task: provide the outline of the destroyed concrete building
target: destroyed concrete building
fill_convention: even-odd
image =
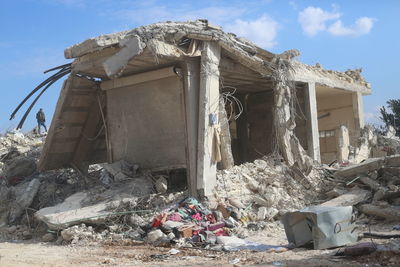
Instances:
[[[232,34],[223,32],[219,27],[200,20],[192,22],[175,23],[171,22],[154,24],[127,31],[96,37],[65,49],[65,58],[73,60],[72,71],[62,88],[53,119],[42,153],[39,166],[42,171],[73,166],[84,173],[90,164],[124,160],[149,170],[180,169],[186,170],[189,192],[193,195],[210,195],[216,184],[216,168],[227,168],[235,164],[252,161],[263,156],[279,152],[290,166],[296,166],[302,171],[306,171],[312,164],[312,160],[325,162],[348,159],[350,145],[356,147],[361,129],[364,125],[362,96],[371,93],[370,85],[360,76],[360,70],[343,72],[323,70],[320,66],[308,66],[292,59],[300,54],[295,50],[276,55]]]

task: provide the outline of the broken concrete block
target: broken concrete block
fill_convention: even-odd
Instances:
[[[2,227],[8,224],[8,216],[9,204],[12,192],[13,191],[9,188],[5,186],[0,186],[0,227]]]
[[[329,198],[334,198],[344,194],[347,193],[347,190],[346,190],[339,188],[336,187],[331,190],[325,193],[325,195]]]
[[[35,213],[35,217],[40,220],[47,224],[51,229],[57,229],[57,230],[66,228],[70,226],[82,223],[102,223],[113,212],[106,210],[112,206],[118,206],[121,201],[129,202],[131,199],[127,198],[115,201],[107,202],[107,201],[97,204],[89,206],[82,207],[82,200],[86,198],[86,196],[82,197],[81,193],[77,193],[68,198],[62,203],[56,206],[44,208]],[[134,202],[137,198],[133,198]]]
[[[376,180],[370,178],[370,177],[364,176],[366,177],[361,177],[359,180],[364,184],[371,188],[373,191],[377,191],[378,190],[382,187]]]
[[[28,183],[18,185],[15,190],[16,190],[16,198],[15,202],[13,202],[9,212],[9,222],[12,223],[16,221],[25,211],[31,204],[39,189],[40,183],[39,179],[34,179]]]
[[[56,236],[55,235],[51,233],[46,233],[48,234],[43,235],[41,239],[42,239],[43,242],[52,242],[56,240]]]
[[[337,178],[351,179],[361,174],[366,174],[371,171],[379,169],[383,166],[385,162],[383,158],[370,158],[359,164],[346,167],[339,170],[335,172],[334,177]]]
[[[242,239],[235,236],[217,236],[217,244],[220,244],[224,246],[235,247],[239,246],[247,244],[246,243],[246,241]]]
[[[161,176],[156,180],[155,185],[156,191],[159,193],[165,193],[167,192],[167,188],[168,182],[166,178],[162,176]]]
[[[10,178],[13,177],[25,177],[30,175],[34,173],[35,172],[37,168],[35,160],[30,158],[23,157],[19,157],[15,159],[7,166],[6,171],[6,177]]]
[[[400,207],[394,206],[389,206],[385,207],[371,204],[364,204],[359,207],[359,210],[363,213],[369,215],[378,217],[383,218],[390,221],[399,221],[400,219]]]
[[[320,206],[328,207],[353,206],[361,202],[362,201],[366,200],[371,197],[371,193],[370,192],[366,190],[358,189],[359,190],[354,190],[344,194],[338,197],[323,203]]]
[[[265,219],[267,215],[267,208],[265,207],[260,207],[258,210],[257,217],[258,221],[259,219],[260,221],[265,220]]]
[[[158,241],[160,241],[164,239],[167,239],[167,237],[159,228],[148,233],[146,237],[146,241],[149,243],[154,243]]]
[[[115,54],[103,62],[103,67],[108,77],[113,78],[118,75],[120,71],[124,69],[130,60],[136,56],[141,54],[146,46],[146,43],[141,42],[140,36],[135,35],[128,39],[124,39],[120,41],[120,46],[123,48]]]
[[[393,155],[395,156],[390,156],[385,158],[385,164],[386,162],[385,166],[392,167],[400,167],[400,155]]]

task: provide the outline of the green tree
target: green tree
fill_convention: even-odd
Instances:
[[[380,109],[380,113],[381,113],[380,119],[384,122],[386,127],[390,126],[390,125],[394,127],[396,131],[396,136],[400,136],[400,99],[391,99],[387,101],[387,103],[388,111],[383,105]]]

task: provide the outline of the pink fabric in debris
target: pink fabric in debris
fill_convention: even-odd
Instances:
[[[181,214],[176,213],[172,213],[174,214],[171,214],[168,220],[178,222],[180,222],[182,219],[180,215]]]
[[[192,218],[199,221],[203,219],[202,218],[200,214],[201,213],[197,213],[193,215],[192,214]]]

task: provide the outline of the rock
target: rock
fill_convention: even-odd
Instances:
[[[48,233],[42,236],[42,241],[45,242],[52,242],[56,240],[56,236],[55,235],[51,233]]]
[[[220,245],[234,247],[244,245],[246,244],[246,241],[242,239],[235,236],[218,236],[217,239],[217,244],[222,244]]]
[[[373,201],[377,201],[382,200],[385,195],[385,192],[388,190],[386,190],[382,188],[382,189],[377,190],[373,197]]]
[[[161,230],[157,229],[152,231],[147,234],[146,241],[149,243],[154,243],[158,241],[160,241],[164,239],[167,239],[167,237]]]
[[[0,227],[2,227],[8,224],[9,202],[10,203],[13,191],[12,189],[5,186],[1,186],[0,184]]]
[[[229,198],[228,200],[230,205],[231,205],[239,209],[241,209],[245,208],[245,207],[241,201],[240,199],[236,198]]]
[[[357,176],[357,175],[364,174],[368,173],[368,172],[380,169],[384,164],[385,162],[384,158],[370,158],[359,164],[343,168],[339,170],[334,174],[335,178],[343,178],[347,180],[348,180]]]
[[[258,210],[257,217],[258,221],[259,219],[260,221],[265,220],[265,219],[267,215],[267,208],[265,207],[260,207]]]
[[[22,238],[25,240],[31,239],[32,237],[32,233],[30,231],[26,230],[22,232]]]
[[[279,214],[279,210],[275,208],[271,208],[267,209],[266,219],[270,221],[272,221],[275,217],[275,216]]]
[[[72,232],[70,228],[69,228],[67,229],[66,229],[62,231],[61,230],[61,235],[63,239],[63,240],[68,241],[72,241],[74,237],[74,233]]]
[[[14,224],[13,226],[10,226],[7,230],[8,233],[12,234],[16,232],[17,228]]]
[[[32,174],[36,171],[37,167],[35,160],[30,158],[24,157],[17,157],[19,158],[15,158],[12,162],[7,165],[6,172],[6,177],[10,178],[15,177],[24,177],[28,176]]]
[[[358,189],[359,190],[354,190],[342,195],[338,197],[323,203],[319,206],[331,207],[348,206],[352,206],[357,204],[371,197],[371,193],[370,192],[366,190]]]
[[[143,218],[136,214],[132,214],[129,218],[129,220],[130,224],[136,226],[140,226],[144,224],[145,224],[145,220]]]
[[[31,204],[38,191],[40,186],[40,180],[35,178],[28,183],[18,185],[15,190],[16,199],[15,202],[13,202],[9,212],[9,222],[12,223],[16,222],[16,221],[25,211]]]
[[[369,204],[364,204],[359,207],[360,211],[371,216],[374,216],[378,217],[383,218],[389,221],[399,221],[400,219],[400,207],[394,206],[381,206]]]
[[[172,239],[176,238],[175,234],[172,232],[171,232],[167,235],[168,239],[172,240]]]
[[[155,185],[156,191],[159,193],[166,193],[167,191],[167,186],[168,182],[166,178],[163,176],[161,176],[156,180]]]

